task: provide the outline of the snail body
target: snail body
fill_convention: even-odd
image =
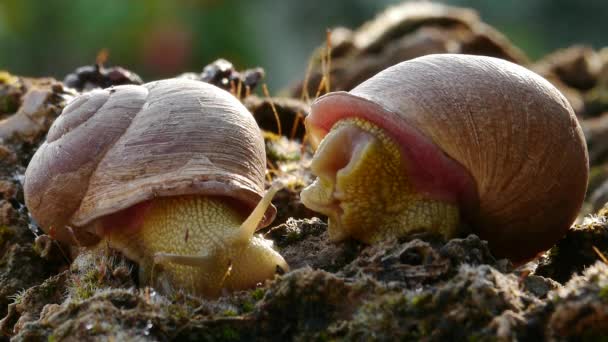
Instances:
[[[263,138],[251,114],[228,92],[202,82],[179,79],[170,79],[140,85],[128,85],[93,91],[81,95],[68,105],[50,129],[46,141],[35,154],[26,171],[24,188],[26,203],[33,217],[45,231],[54,231],[56,238],[65,242],[91,245],[103,240],[140,264],[140,278],[145,285],[158,280],[161,286],[182,288],[203,295],[217,295],[222,288],[238,289],[250,287],[274,275],[277,267],[288,268],[281,256],[271,248],[272,243],[254,235],[255,230],[270,223],[276,212],[270,201],[276,188],[264,194],[265,158]]]
[[[330,93],[315,100],[305,123],[313,141],[321,142],[310,167],[319,178],[300,195],[304,204],[330,217],[330,236],[336,241],[350,236],[368,243],[421,230],[432,230],[451,238],[461,233],[462,220],[488,242],[495,255],[518,261],[525,260],[550,247],[562,236],[574,220],[584,198],[588,175],[588,155],[581,129],[568,102],[549,82],[525,68],[500,59],[478,56],[442,54],[425,56],[398,64],[383,71],[348,92]],[[380,157],[367,156],[373,148]]]

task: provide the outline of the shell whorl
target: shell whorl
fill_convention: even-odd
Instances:
[[[137,203],[160,196],[199,194],[230,197],[248,208],[254,208],[264,191],[265,155],[263,138],[253,116],[231,94],[216,87],[202,82],[179,79],[170,79],[145,84],[141,86],[129,85],[97,90],[81,95],[68,105],[50,129],[46,141],[35,154],[26,172],[25,185],[26,204],[33,216],[46,231],[52,226],[61,231],[66,224],[75,227],[84,226],[99,217],[125,209]],[[274,217],[274,207],[266,213],[266,224]]]
[[[445,54],[425,56],[398,64],[379,73],[346,94],[333,96],[351,97],[374,103],[383,109],[377,115],[385,115],[385,125],[399,123],[415,128],[434,143],[448,156],[462,165],[470,174],[477,188],[478,203],[477,210],[468,217],[474,227],[475,232],[488,241],[495,254],[522,260],[552,246],[563,234],[574,220],[583,202],[588,176],[588,156],[583,134],[570,105],[557,89],[540,76],[522,67],[506,61],[489,57]]]

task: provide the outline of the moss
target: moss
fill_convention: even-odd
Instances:
[[[74,293],[75,295],[73,298],[73,300],[77,301],[81,300],[85,300],[93,296],[95,292],[96,291],[92,288],[88,287],[80,287],[79,285]]]
[[[264,296],[266,292],[266,289],[262,288],[258,288],[252,291],[251,292],[251,298],[256,301],[257,301],[261,300]]]
[[[187,320],[191,318],[192,313],[188,308],[187,306],[182,304],[183,303],[177,303],[175,304],[170,304],[167,308],[167,312],[168,312],[170,317],[171,317],[177,321]]]
[[[456,276],[436,287],[424,288],[420,291],[410,290],[381,294],[370,299],[357,309],[351,321],[336,327],[337,336],[345,336],[345,340],[382,339],[417,340],[423,338],[434,340],[465,340],[489,326],[495,317],[507,309],[519,314],[531,303],[535,302],[534,298],[518,290],[517,278],[513,275],[505,275],[497,270],[486,265],[476,266],[464,265],[459,268]]]
[[[297,219],[289,218],[286,222],[271,229],[266,235],[266,237],[272,239],[279,248],[283,248],[305,239],[310,236],[319,236],[326,231],[327,225],[318,218],[315,217],[311,219]],[[309,250],[304,252],[310,252]]]
[[[266,152],[267,156],[270,160],[275,161],[282,162],[297,161],[301,159],[301,145],[293,141],[288,140],[287,138],[270,132],[263,132],[264,140],[265,138]]]
[[[241,309],[243,313],[248,313],[253,311],[255,307],[255,304],[252,302],[247,301],[242,304]]]
[[[297,241],[301,239],[301,230],[297,229],[293,229],[287,230],[287,233],[285,237],[285,242],[286,244],[290,244]]]
[[[88,299],[101,290],[111,288],[126,288],[134,286],[133,280],[130,275],[131,273],[131,268],[126,260],[122,257],[118,256],[114,250],[107,250],[103,249],[97,250],[92,250],[86,253],[80,254],[73,262],[71,268],[71,276],[68,288],[71,299],[77,301],[82,301]],[[120,269],[128,271],[126,272],[114,272]]]
[[[551,303],[545,307],[543,311],[536,312],[534,320],[546,320],[544,331],[551,332],[547,339],[570,340],[596,340],[601,336],[608,336],[608,330],[605,323],[608,317],[608,311],[605,304],[608,299],[608,266],[602,262],[597,262],[589,267],[580,275],[576,275],[560,288],[549,295],[554,297]]]
[[[602,287],[599,292],[598,295],[603,301],[608,301],[608,285],[603,287]]]
[[[415,307],[420,307],[424,305],[432,299],[432,296],[428,293],[424,293],[413,297],[411,300],[411,305]]]
[[[240,335],[237,331],[232,328],[228,327],[227,327],[223,329],[222,334],[222,339],[226,341],[236,341],[240,340]]]
[[[477,334],[473,334],[469,336],[467,340],[469,341],[467,342],[476,342],[480,341],[480,339],[478,335]]]
[[[374,337],[381,339],[417,340],[431,333],[424,321],[417,318],[422,312],[414,309],[409,305],[411,301],[405,293],[388,293],[365,303],[359,308],[352,321],[347,324],[346,339],[368,339]]]
[[[276,339],[292,340],[297,337],[306,340],[306,336],[328,329],[331,323],[346,320],[351,317],[353,308],[359,306],[364,299],[374,293],[376,283],[366,279],[354,284],[327,272],[306,268],[292,271],[277,279],[272,283],[262,302],[256,307],[252,316],[261,324],[257,325],[264,335],[272,336]]]
[[[93,296],[98,289],[99,289],[101,285],[99,281],[99,273],[97,269],[93,268],[85,272],[83,276],[76,279],[74,283],[75,285],[75,300],[85,300]]]
[[[23,301],[25,293],[26,293],[27,289],[23,289],[21,290],[10,296],[9,295],[9,299],[11,299],[14,304],[19,304]]]
[[[40,290],[42,295],[46,297],[50,297],[50,296],[54,295],[57,290],[56,283],[52,282],[44,282],[41,286]]]
[[[230,309],[225,309],[221,314],[222,316],[227,317],[235,317],[239,314],[234,310]]]
[[[4,244],[4,243],[12,238],[15,234],[13,230],[6,226],[0,226],[0,246]]]

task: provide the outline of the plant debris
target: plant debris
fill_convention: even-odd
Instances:
[[[77,68],[73,73],[67,74],[63,81],[64,85],[68,87],[73,88],[81,92],[91,90],[97,88],[105,88],[116,85],[135,84],[143,84],[142,78],[135,73],[122,67],[117,66],[106,68],[104,64],[108,58],[108,54],[106,50],[102,50],[97,57],[96,64],[84,66]]]
[[[260,67],[244,70],[240,72],[236,70],[232,63],[224,59],[219,59],[202,68],[204,69],[200,74],[194,73],[186,73],[179,76],[185,78],[197,80],[209,83],[228,91],[229,91],[239,98],[248,96],[257,86],[265,76],[264,70]]]

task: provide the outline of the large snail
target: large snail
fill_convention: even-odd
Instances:
[[[68,105],[52,126],[45,142],[34,155],[26,171],[24,188],[26,204],[34,218],[45,231],[53,233],[59,240],[88,245],[103,240],[140,264],[140,279],[145,284],[151,282],[162,290],[177,288],[208,296],[218,295],[222,289],[244,289],[274,276],[278,268],[287,269],[285,261],[272,247],[272,242],[253,235],[257,227],[269,224],[276,210],[270,203],[275,186],[264,195],[265,155],[263,137],[252,115],[229,93],[214,86],[192,80],[170,79],[140,85],[128,85],[93,91],[81,95]]]
[[[543,78],[522,67],[500,59],[478,56],[445,54],[426,56],[400,63],[381,72],[348,92],[331,93],[316,99],[306,120],[307,130],[315,141],[320,142],[311,166],[317,180],[302,192],[301,197],[305,206],[329,216],[329,235],[334,241],[350,237],[369,243],[422,230],[430,230],[451,238],[460,233],[459,227],[467,226],[487,241],[495,255],[523,261],[552,246],[569,228],[582,204],[588,177],[588,156],[582,132],[571,107],[559,91]]]

